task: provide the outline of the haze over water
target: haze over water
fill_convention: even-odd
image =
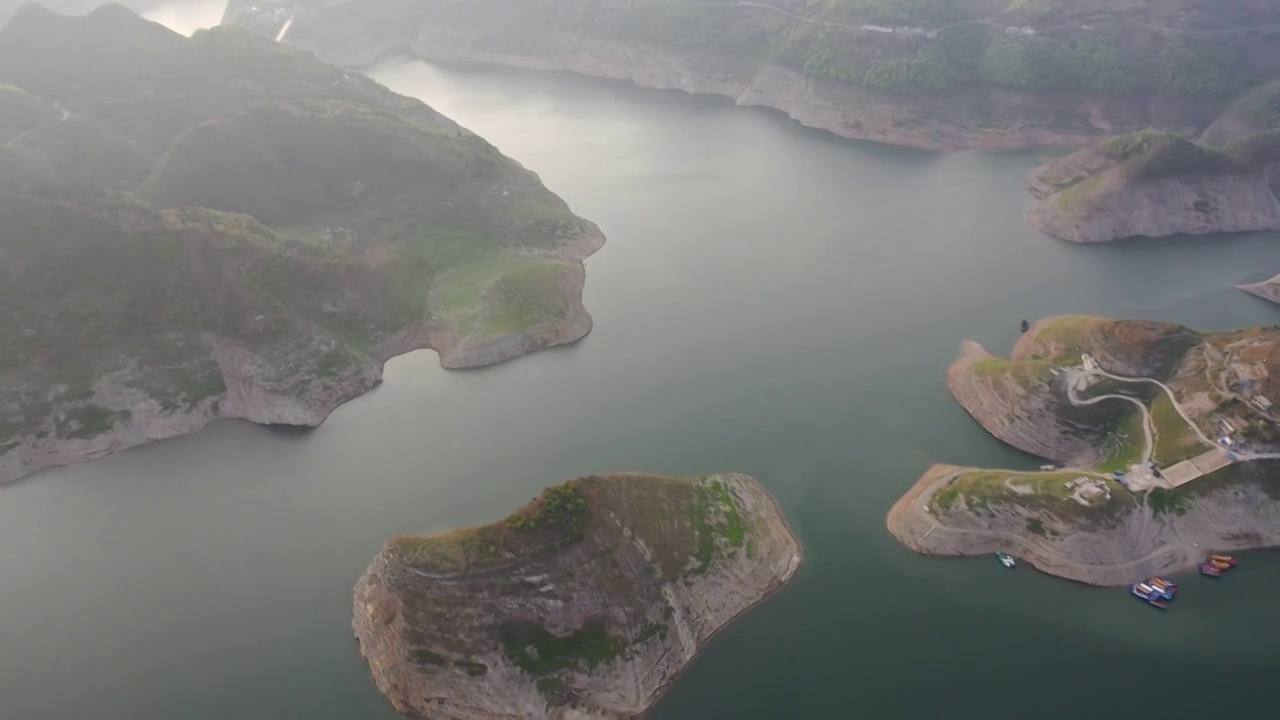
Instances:
[[[342,408],[314,432],[274,430],[237,422],[0,488],[0,717],[39,720],[389,719],[396,717],[374,687],[350,631],[351,585],[388,536],[497,520],[553,482],[592,472],[635,470],[684,475],[736,470],[754,475],[775,493],[807,549],[806,564],[791,587],[717,636],[652,715],[659,720],[811,718],[1109,718],[1131,713],[1258,717],[1278,670],[1280,556],[1248,554],[1239,572],[1217,584],[1190,576],[1170,613],[1156,613],[1118,590],[1083,587],[985,559],[924,559],[897,545],[883,528],[885,512],[932,461],[1031,468],[1039,463],[992,440],[951,400],[942,379],[963,338],[1007,354],[1022,319],[1072,311],[1176,321],[1207,330],[1278,322],[1280,309],[1231,288],[1280,271],[1275,235],[1232,236],[1082,247],[1050,240],[1026,227],[1022,176],[1041,159],[1035,154],[930,154],[849,142],[799,128],[776,114],[568,76],[438,68],[400,61],[376,68],[373,76],[398,91],[420,97],[535,171],[580,214],[599,223],[610,241],[588,264],[586,299],[597,328],[583,343],[476,372],[446,373],[428,351],[391,361],[384,386]]]

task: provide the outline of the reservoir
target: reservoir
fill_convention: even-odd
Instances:
[[[971,153],[943,155],[850,142],[799,127],[776,113],[565,75],[438,67],[398,60],[372,69],[379,81],[431,104],[537,172],[576,212],[599,223],[609,243],[587,262],[586,298],[597,327],[583,342],[479,371],[445,372],[430,351],[392,360],[383,386],[341,408],[319,429],[298,432],[222,421],[195,435],[56,470],[0,489],[0,717],[28,720],[392,720],[396,716],[371,682],[350,628],[352,585],[389,535],[432,532],[499,519],[552,483],[593,472],[634,470],[679,475],[732,471],[753,475],[775,493],[807,551],[806,563],[791,586],[716,637],[651,715],[658,720],[817,718],[1111,718],[1134,713],[1256,717],[1280,668],[1272,638],[1279,636],[1280,555],[1246,554],[1241,569],[1217,584],[1190,576],[1170,613],[1153,612],[1120,590],[1084,587],[984,558],[924,558],[899,546],[883,529],[886,510],[932,462],[1030,468],[1040,463],[992,440],[953,402],[943,376],[965,338],[1005,355],[1017,338],[1020,319],[1075,312],[1175,321],[1205,330],[1276,323],[1280,309],[1232,288],[1280,272],[1276,235],[1189,238],[1085,247],[1054,241],[1027,227],[1023,175],[1047,155]]]

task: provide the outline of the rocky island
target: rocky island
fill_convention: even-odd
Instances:
[[[422,103],[239,28],[216,28],[185,38],[114,4],[74,18],[25,4],[0,32],[0,256],[7,271],[0,278],[0,481],[12,480],[43,467],[79,462],[146,442],[193,431],[220,417],[289,425],[317,425],[338,405],[374,387],[388,358],[417,348],[434,348],[445,368],[467,368],[499,362],[536,349],[575,341],[591,330],[591,320],[582,305],[583,260],[605,241],[596,226],[576,216],[529,171]]]
[[[719,475],[690,479],[624,474],[578,478],[552,488],[501,522],[427,537],[400,536],[390,539],[356,584],[353,628],[379,688],[402,715],[437,720],[471,720],[487,718],[627,718],[639,716],[657,700],[715,632],[786,584],[800,566],[801,548],[775,501],[757,481],[743,475]]]
[[[366,0],[230,0],[224,20],[309,50],[338,65],[366,66],[389,54],[407,54],[433,61],[472,62],[556,70],[630,81],[642,86],[720,95],[740,104],[777,108],[804,124],[848,137],[941,150],[1089,144],[1105,136],[1151,128],[1193,134],[1210,121],[1230,98],[1274,71],[1280,56],[1280,40],[1267,30],[1276,22],[1270,2],[1205,3],[1194,0],[1152,0],[1119,8],[1109,0],[946,0],[762,0],[758,2],[683,0]]]
[[[1201,333],[1173,324],[1067,315],[1034,323],[1005,361],[968,342],[948,374],[948,389],[977,422],[1002,441],[1052,462],[1037,472],[935,466],[889,511],[888,528],[897,539],[918,552],[945,556],[1014,551],[1045,572],[1091,584],[1114,585],[1195,566],[1211,551],[1280,546],[1280,483],[1274,465],[1280,457],[1280,418],[1271,400],[1280,390],[1269,369],[1280,355],[1280,328],[1253,328],[1221,333]]]

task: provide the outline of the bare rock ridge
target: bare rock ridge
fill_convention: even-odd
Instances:
[[[270,424],[317,426],[336,407],[378,384],[387,359],[420,348],[436,349],[445,368],[479,367],[585,337],[593,322],[581,302],[585,259],[605,241],[596,225],[577,216],[532,173],[424,104],[239,28],[215,28],[183,37],[114,4],[71,18],[28,3],[0,31],[0,253],[5,269],[0,286],[0,482],[195,430],[220,417]]]
[[[775,501],[756,480],[737,474],[688,479],[622,474],[579,478],[551,488],[500,523],[427,537],[400,536],[390,539],[355,585],[353,629],[378,687],[402,715],[435,720],[482,720],[489,718],[617,719],[641,716],[668,688],[706,642],[729,622],[787,584],[801,563],[801,548]]]
[[[288,24],[285,40],[340,65],[362,68],[390,54],[406,54],[432,61],[480,63],[551,70],[629,81],[644,87],[721,95],[739,104],[777,108],[802,123],[846,137],[939,150],[1088,144],[1109,135],[1150,127],[1190,134],[1207,125],[1241,84],[1275,66],[1280,46],[1257,29],[1269,17],[1259,8],[1216,9],[1186,0],[1170,0],[1133,12],[1116,12],[1105,3],[1047,2],[1034,5],[977,0],[942,3],[769,1],[756,3],[649,0],[622,3],[605,0],[375,0],[350,4],[315,0],[232,0],[223,19],[274,37]],[[1161,30],[1170,23],[1187,27],[1236,25],[1242,31],[1209,36]],[[1186,56],[1208,59],[1199,76],[1181,66]]]
[[[1255,328],[1204,334],[1174,324],[1067,315],[1034,322],[1005,361],[968,342],[948,373],[948,388],[977,422],[1002,441],[1053,462],[1037,471],[933,466],[893,507],[886,518],[889,531],[909,548],[930,555],[971,555],[1002,551],[1017,554],[1042,571],[1089,584],[1117,585],[1192,567],[1210,552],[1270,547],[1280,544],[1280,417],[1267,399],[1280,393],[1280,382],[1268,369],[1280,352],[1280,328]]]

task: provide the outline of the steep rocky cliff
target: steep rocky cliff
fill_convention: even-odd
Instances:
[[[355,585],[353,628],[378,686],[402,715],[438,720],[468,720],[490,718],[626,718],[640,716],[669,686],[715,632],[790,581],[801,561],[801,549],[775,501],[755,480],[736,474],[684,480],[635,474],[584,477],[552,488],[500,523],[427,537],[399,536],[390,540]]]
[[[0,481],[197,429],[217,417],[294,425],[318,425],[336,406],[376,385],[387,358],[419,348],[435,348],[444,367],[465,368],[499,362],[539,348],[576,341],[590,331],[592,321],[581,304],[585,259],[605,240],[593,224],[577,217],[531,173],[426,105],[237,28],[218,28],[185,38],[113,4],[82,17],[64,17],[28,4],[0,32],[0,327]]]
[[[407,53],[430,60],[479,62],[558,70],[632,81],[642,86],[724,95],[741,104],[776,107],[803,123],[849,137],[935,149],[998,148],[1087,143],[1112,134],[1152,127],[1192,134],[1210,122],[1227,98],[1280,60],[1280,45],[1259,29],[1222,34],[1167,32],[1206,25],[1251,27],[1269,22],[1266,7],[1210,8],[1188,0],[1165,0],[1121,13],[1103,3],[1045,2],[1032,5],[985,0],[932,3],[891,0],[808,2],[795,0],[749,3],[684,0],[475,0],[471,2],[388,0],[354,3],[314,0],[232,0],[224,19],[274,37],[289,23],[285,40],[341,65],[364,66],[389,53]]]

